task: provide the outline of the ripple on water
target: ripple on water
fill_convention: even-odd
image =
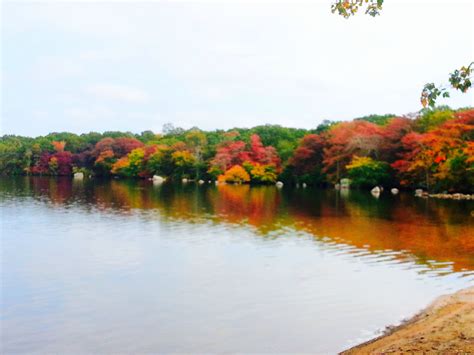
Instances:
[[[0,186],[2,217],[2,347],[6,353],[23,352],[299,352],[332,353],[371,337],[378,331],[411,315],[439,295],[465,287],[474,281],[470,236],[473,231],[470,216],[462,217],[466,209],[449,203],[435,208],[428,203],[419,211],[417,204],[357,199],[357,191],[336,205],[333,192],[314,194],[310,191],[282,194],[272,187],[243,189],[231,186],[200,188],[186,191],[165,186],[156,189],[145,184],[139,188],[132,182],[85,182],[81,185],[34,178],[4,182]],[[393,229],[393,220],[401,222],[397,229]],[[374,211],[373,203],[380,203]]]

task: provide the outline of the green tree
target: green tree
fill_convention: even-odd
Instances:
[[[390,178],[389,169],[389,165],[384,162],[374,160],[369,157],[362,157],[354,156],[351,163],[346,166],[348,175],[351,180],[351,185],[356,187],[365,188],[369,188],[380,185],[383,185],[389,182]]]

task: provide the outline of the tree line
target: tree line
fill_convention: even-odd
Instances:
[[[348,121],[326,121],[311,130],[270,125],[226,130],[203,131],[195,127],[187,130],[167,124],[160,135],[147,130],[137,135],[129,132],[113,132],[78,134],[63,132],[33,138],[5,134],[0,140],[0,172],[5,175],[38,175],[69,176],[80,171],[87,176],[113,176],[131,178],[147,178],[158,175],[174,180],[214,180],[231,183],[271,184],[279,180],[289,184],[305,184],[319,186],[333,185],[344,178],[350,179],[352,186],[362,188],[377,186],[396,186],[408,188],[422,188],[432,191],[449,191],[474,192],[474,109],[451,110],[448,106],[434,109],[423,109],[413,118],[390,115],[372,115]]]

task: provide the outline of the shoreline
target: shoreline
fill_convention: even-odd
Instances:
[[[461,353],[461,354],[474,353],[474,285],[455,293],[438,297],[434,302],[411,318],[394,327],[387,327],[385,334],[341,352],[342,355],[357,354],[373,354],[390,353],[397,354],[417,352],[423,353],[428,352],[440,352],[452,354]]]

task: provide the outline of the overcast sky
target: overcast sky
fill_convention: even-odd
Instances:
[[[62,1],[30,2],[17,0],[2,2],[2,88],[1,133],[36,136],[55,131],[84,132],[114,130],[138,132],[149,129],[159,133],[163,124],[169,122],[184,128],[198,126],[203,129],[246,127],[268,123],[307,128],[316,127],[323,119],[344,120],[375,113],[403,114],[420,110],[419,95],[425,82],[446,83],[450,71],[474,60],[474,1],[386,0],[382,15],[375,19],[361,14],[349,20],[330,13],[331,0],[279,1],[233,1],[79,2]],[[455,94],[451,99],[440,101],[453,107],[474,106],[474,100],[471,94]]]

